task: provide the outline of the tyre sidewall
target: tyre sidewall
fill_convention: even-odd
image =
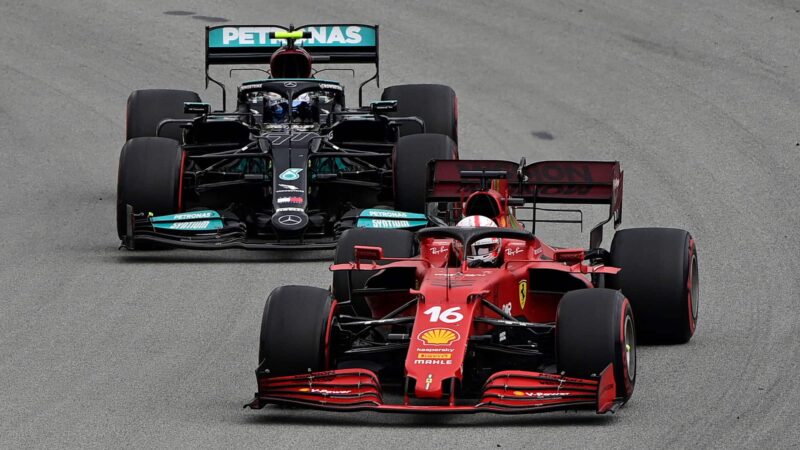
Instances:
[[[120,239],[125,235],[127,226],[127,205],[131,205],[135,213],[152,212],[155,216],[178,212],[183,154],[176,140],[164,138],[136,138],[126,142],[121,151],[118,170],[117,203],[117,228]]]
[[[259,364],[261,368],[269,370],[270,374],[278,376],[299,374],[324,370],[329,366],[328,355],[329,327],[333,305],[333,301],[330,292],[323,289],[305,286],[283,286],[272,291],[265,303],[262,318],[259,351]]]
[[[393,152],[393,188],[396,208],[399,210],[418,213],[427,213],[426,208],[428,173],[428,163],[433,160],[448,160],[457,159],[457,150],[455,142],[445,135],[426,134],[406,136],[400,138]]]

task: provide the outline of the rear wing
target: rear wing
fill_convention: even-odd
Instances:
[[[509,197],[521,199],[526,203],[532,203],[535,209],[537,204],[609,204],[609,217],[594,227],[590,234],[590,248],[598,248],[602,240],[602,227],[611,220],[615,229],[622,222],[623,173],[618,162],[592,161],[544,161],[525,165],[524,159],[519,163],[497,160],[439,160],[429,163],[428,184],[428,202],[453,202],[462,201],[471,193],[484,188],[486,179],[499,179],[508,181]]]
[[[373,80],[379,85],[379,40],[378,25],[352,24],[308,24],[297,27],[286,27],[279,25],[226,25],[206,27],[205,56],[206,89],[210,81],[222,87],[224,97],[224,86],[209,76],[209,66],[217,65],[268,64],[273,53],[287,42],[283,39],[270,38],[270,32],[295,31],[311,32],[311,38],[298,39],[294,42],[310,54],[314,63],[375,64],[376,73],[359,86],[359,103],[361,103],[361,92],[364,85]]]

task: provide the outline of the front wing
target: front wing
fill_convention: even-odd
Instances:
[[[143,214],[135,214],[131,206],[127,204],[126,233],[122,238],[122,247],[131,250],[136,250],[138,244],[144,243],[155,244],[164,247],[200,250],[220,250],[231,249],[254,250],[320,250],[335,249],[337,240],[332,236],[296,237],[289,237],[279,240],[256,240],[247,237],[244,227],[240,222],[217,216],[211,219],[222,224],[217,228],[197,231],[196,227],[188,226],[181,230],[174,230],[154,227],[150,216]],[[182,219],[169,222],[189,225],[197,223],[208,223],[208,219]]]
[[[471,404],[445,399],[443,405],[414,405],[407,399],[401,404],[385,404],[378,378],[372,371],[364,369],[345,369],[290,376],[271,377],[263,373],[257,373],[259,391],[246,407],[259,410],[268,404],[294,405],[308,408],[341,411],[359,411],[368,410],[397,413],[470,413],[487,412],[513,414],[518,413],[537,413],[558,410],[572,410],[585,409],[594,410],[599,414],[616,411],[625,401],[615,397],[616,389],[613,374],[613,365],[609,364],[597,378],[587,379],[573,378],[555,374],[521,371],[504,371],[495,373],[484,384],[480,398],[476,403]]]

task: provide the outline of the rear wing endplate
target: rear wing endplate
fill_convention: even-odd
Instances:
[[[428,184],[428,202],[452,202],[463,201],[469,194],[482,188],[481,172],[492,178],[504,179],[508,182],[509,196],[516,198],[521,198],[534,205],[555,203],[564,204],[609,204],[609,217],[593,228],[590,234],[590,248],[598,248],[602,239],[602,227],[611,220],[616,229],[622,220],[623,173],[618,161],[544,161],[528,164],[497,160],[437,160],[429,163]]]

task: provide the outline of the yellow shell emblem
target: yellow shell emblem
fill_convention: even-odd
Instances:
[[[417,337],[429,345],[447,345],[459,339],[460,337],[456,331],[444,328],[433,328],[420,333],[421,334]]]

